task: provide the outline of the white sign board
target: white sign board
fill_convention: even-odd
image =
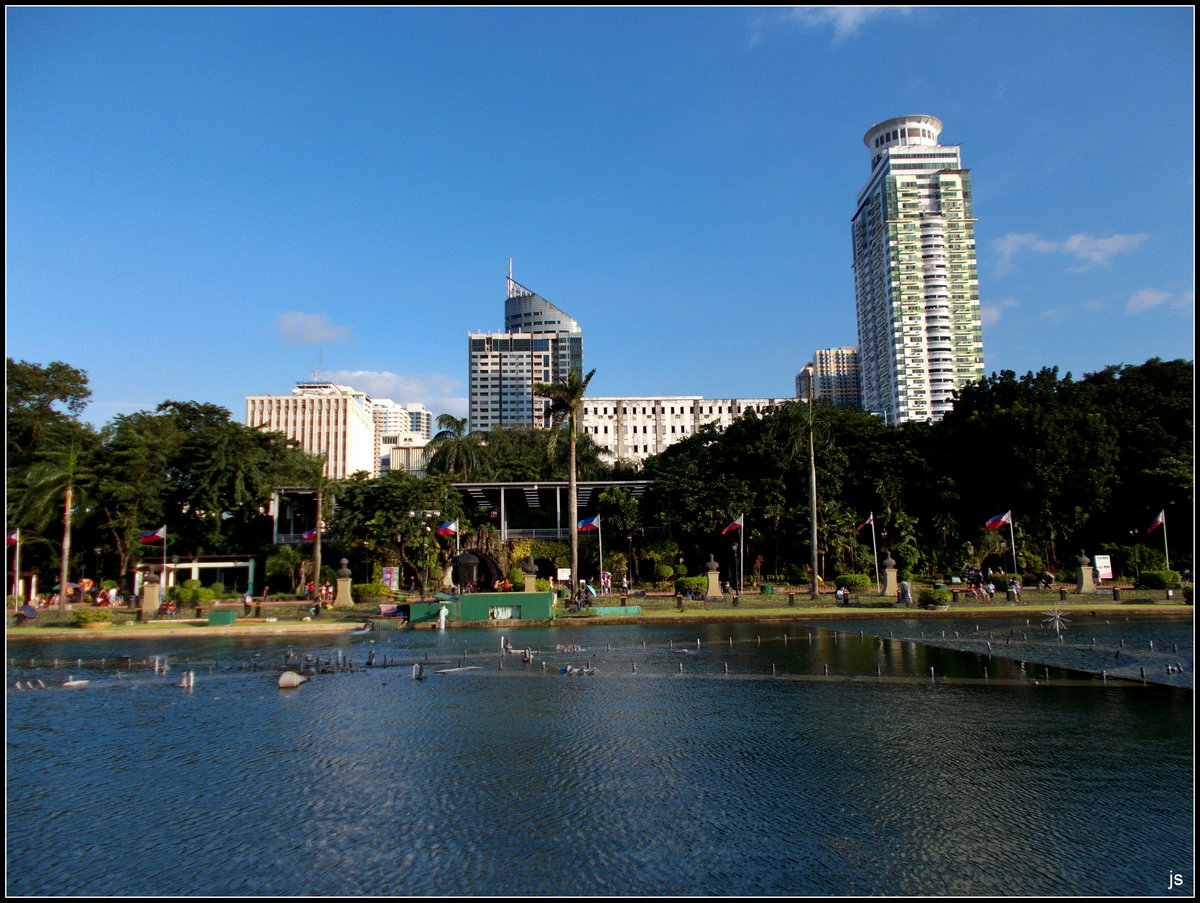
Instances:
[[[569,580],[571,573],[570,568],[557,568],[557,580],[561,582]]]
[[[1095,555],[1095,566],[1098,576],[1102,579],[1112,579],[1113,575],[1111,563],[1111,556],[1107,555]]]

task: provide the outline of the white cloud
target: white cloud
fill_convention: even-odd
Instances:
[[[980,306],[981,324],[984,326],[991,326],[997,324],[1002,318],[1004,310],[1017,307],[1019,303],[1014,299],[1009,298],[996,302],[989,302]]]
[[[1186,309],[1194,306],[1194,292],[1190,291],[1177,294],[1159,289],[1145,288],[1133,294],[1125,303],[1125,311],[1129,314],[1139,314],[1152,309],[1167,305],[1174,309]]]
[[[350,327],[333,325],[324,315],[291,312],[278,315],[275,328],[289,345],[298,346],[337,341],[350,333]]]
[[[1106,238],[1097,238],[1080,232],[1069,237],[1063,244],[1061,249],[1086,263],[1105,263],[1113,255],[1134,250],[1142,244],[1148,237],[1147,233],[1124,234],[1115,234]]]
[[[882,16],[894,14],[907,15],[911,12],[911,7],[879,6],[820,6],[818,7],[792,7],[784,18],[804,26],[818,28],[829,25],[833,27],[835,42],[840,42],[855,35],[865,24]]]
[[[459,416],[466,416],[468,411],[468,401],[466,397],[458,394],[463,381],[443,374],[402,375],[387,371],[347,370],[333,371],[319,371],[314,377],[354,388],[365,392],[373,398],[389,398],[398,404],[421,403],[436,417],[444,412]]]
[[[1083,263],[1083,268],[1106,263],[1114,255],[1133,251],[1142,245],[1149,237],[1148,233],[1116,234],[1102,238],[1083,233],[1074,234],[1064,241],[1053,241],[1032,233],[1012,233],[993,241],[993,248],[1000,258],[996,268],[1000,274],[1012,269],[1016,255],[1027,252],[1068,254]]]

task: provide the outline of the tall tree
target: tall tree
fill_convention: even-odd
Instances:
[[[59,361],[50,362],[47,366],[6,358],[7,444],[9,455],[22,459],[32,456],[41,442],[47,439],[46,432],[75,419],[83,412],[91,395],[86,373]]]
[[[594,368],[583,378],[577,370],[571,370],[564,381],[557,383],[539,383],[534,386],[534,393],[550,400],[550,416],[556,423],[566,423],[569,450],[568,463],[571,575],[573,592],[578,589],[578,514],[576,448],[578,440],[578,420],[588,385],[596,372]]]

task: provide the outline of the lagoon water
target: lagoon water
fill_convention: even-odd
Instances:
[[[1193,894],[1193,694],[1187,689],[1101,678],[885,635],[902,622],[835,629],[797,623],[429,631],[312,637],[234,637],[15,644],[8,646],[8,893],[30,895],[1074,895],[1189,896]],[[357,671],[319,675],[295,690],[279,690],[276,680],[288,651],[356,662]],[[1155,628],[1160,642],[1191,644],[1191,622]],[[499,651],[501,638],[539,653],[530,665]],[[90,680],[81,690],[59,687],[68,676]],[[595,674],[561,674],[567,664],[595,668]],[[428,680],[412,680],[413,662],[424,662]],[[580,653],[555,652],[557,644],[582,644]],[[196,673],[193,689],[178,686],[188,670]],[[13,690],[31,679],[48,689]],[[154,656],[171,670],[154,673]]]

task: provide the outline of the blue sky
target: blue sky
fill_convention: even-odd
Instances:
[[[506,271],[581,322],[593,395],[792,396],[795,375],[817,348],[856,344],[849,222],[870,162],[862,137],[873,123],[904,114],[934,114],[972,172],[987,373],[1055,366],[1079,376],[1111,364],[1194,357],[1194,21],[1191,7],[1129,8],[7,8],[7,356],[42,363],[59,359],[88,372],[94,397],[85,417],[95,424],[172,399],[219,403],[242,420],[246,394],[282,393],[315,374],[439,413],[466,414],[468,332],[502,330]]]

